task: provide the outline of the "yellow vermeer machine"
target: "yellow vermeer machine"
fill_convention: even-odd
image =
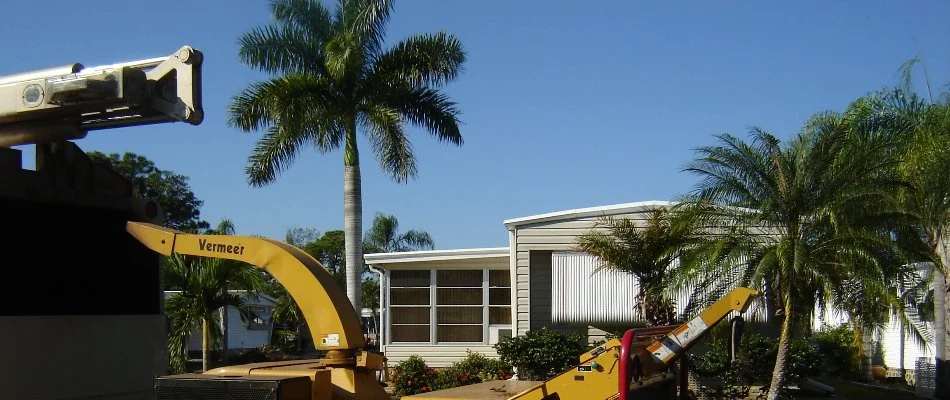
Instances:
[[[262,268],[282,284],[299,306],[314,339],[314,346],[327,355],[321,359],[258,363],[224,367],[210,370],[202,374],[187,374],[159,377],[155,381],[155,400],[199,400],[210,399],[258,400],[390,399],[374,373],[384,368],[384,358],[376,353],[364,351],[365,341],[359,317],[338,284],[334,282],[330,273],[316,260],[298,248],[275,240],[248,236],[187,234],[149,223],[129,222],[127,228],[129,233],[150,249],[164,255],[175,253],[238,260]]]
[[[299,400],[351,399],[390,399],[375,374],[385,366],[385,359],[379,354],[366,351],[364,338],[357,314],[329,273],[313,258],[299,249],[282,242],[256,237],[188,234],[141,222],[129,222],[127,228],[132,235],[150,249],[165,255],[175,253],[240,260],[264,269],[283,285],[300,306],[318,349],[327,352],[323,359],[246,364],[213,369],[201,374],[188,374],[160,377],[155,380],[155,400],[254,399]],[[678,397],[677,384],[681,387],[680,393],[685,394],[685,387],[672,365],[715,325],[732,312],[745,312],[758,292],[747,288],[737,288],[684,325],[628,330],[622,339],[614,339],[580,356],[576,367],[544,382],[524,381],[494,381],[407,397],[402,399],[456,400],[469,399],[545,400],[562,399],[672,399]]]
[[[84,138],[89,131],[170,122],[202,123],[201,82],[202,53],[186,45],[169,56],[90,68],[78,64],[0,77],[0,189],[0,204],[17,226],[47,229],[40,234],[61,251],[49,252],[47,242],[25,238],[11,245],[19,251],[46,255],[44,268],[11,270],[15,281],[44,280],[65,301],[51,301],[58,309],[0,310],[0,318],[31,317],[0,325],[0,338],[53,349],[41,363],[33,355],[15,348],[0,359],[4,395],[15,398],[56,399],[263,400],[390,399],[376,373],[386,367],[383,355],[367,351],[360,319],[341,288],[319,262],[300,249],[278,241],[258,237],[188,234],[160,227],[159,205],[133,196],[130,182],[92,162],[72,140]],[[239,260],[263,269],[280,282],[300,307],[316,346],[325,356],[319,359],[247,364],[212,369],[201,374],[153,376],[164,367],[160,295],[160,269],[157,254],[173,253]],[[739,287],[684,325],[633,330],[580,356],[575,367],[547,381],[495,381],[413,396],[405,399],[506,399],[513,400],[594,399],[665,399],[677,397],[677,374],[671,365],[730,312],[744,312],[758,292]],[[74,257],[99,244],[106,237],[117,250],[115,259],[96,261],[101,272],[131,277],[119,303],[90,289],[98,280],[60,269],[55,279],[42,276],[50,267],[75,263]],[[20,169],[20,152],[10,147],[37,144],[37,171]],[[63,377],[44,374],[48,364],[70,372],[69,385],[61,385]],[[58,332],[69,328],[71,341],[45,340],[44,332]],[[105,356],[91,358],[84,350],[95,348]],[[57,225],[56,232],[49,232],[46,225]]]
[[[78,254],[105,236],[124,250],[109,266],[98,260],[101,271],[137,274],[124,296],[123,309],[107,298],[88,298],[88,293],[65,292],[72,304],[58,302],[60,309],[17,310],[34,318],[3,325],[0,337],[52,345],[36,333],[71,328],[72,341],[47,355],[48,365],[71,366],[73,382],[67,386],[37,383],[38,369],[23,368],[27,360],[38,365],[32,355],[15,351],[0,360],[5,366],[4,394],[21,398],[88,398],[141,399],[152,378],[153,400],[390,400],[376,374],[386,366],[383,355],[368,351],[359,317],[328,271],[307,253],[285,243],[259,237],[188,234],[160,227],[159,205],[132,197],[131,183],[91,162],[72,140],[84,138],[89,131],[171,122],[202,123],[204,113],[201,104],[201,52],[186,45],[169,56],[90,68],[78,64],[0,77],[0,188],[0,205],[23,226],[45,226],[22,216],[60,215],[84,234],[63,231],[50,241],[72,246]],[[201,373],[152,377],[152,372],[162,367],[161,308],[151,290],[160,290],[159,263],[153,252],[235,259],[260,267],[280,282],[299,305],[322,358],[228,366]],[[495,381],[413,396],[404,399],[486,399],[527,400],[580,399],[668,399],[687,394],[671,365],[730,312],[744,312],[758,292],[739,287],[684,325],[630,330],[619,340],[612,340],[580,356],[576,367],[546,381]],[[37,171],[21,170],[19,151],[10,147],[37,144]],[[60,290],[74,285],[85,290],[95,281],[77,281],[81,275],[63,275]],[[75,349],[96,348],[109,357],[73,357]],[[15,244],[18,251],[45,251],[47,246],[22,241]],[[69,265],[69,260],[50,259],[48,265]],[[19,314],[0,310],[0,317],[11,319]],[[135,354],[125,363],[114,354]],[[19,280],[46,279],[25,274]],[[140,272],[126,270],[129,265],[140,266]],[[125,232],[149,249],[142,249]]]

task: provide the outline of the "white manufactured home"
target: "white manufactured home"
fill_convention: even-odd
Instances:
[[[220,328],[224,334],[224,350],[239,351],[253,349],[263,345],[270,344],[273,329],[272,312],[276,300],[264,294],[249,296],[245,290],[234,290],[230,292],[239,294],[249,306],[254,316],[248,320],[243,320],[237,308],[230,306],[218,310]],[[196,352],[201,351],[201,332],[194,332],[189,339],[189,351]],[[178,293],[178,291],[164,291],[166,299]]]
[[[464,358],[468,350],[496,357],[494,345],[501,338],[545,327],[558,330],[585,333],[591,342],[603,339],[606,329],[618,326],[627,326],[640,320],[634,304],[637,282],[633,277],[620,272],[605,270],[594,272],[599,263],[595,257],[579,252],[576,247],[578,237],[590,231],[601,216],[646,220],[655,209],[670,207],[674,203],[662,201],[650,201],[571,210],[504,220],[509,238],[509,247],[369,254],[365,256],[366,263],[381,271],[382,340],[381,348],[392,365],[414,354],[421,356],[430,366],[442,367]],[[763,304],[756,302],[745,316],[747,320],[765,322],[767,313]],[[907,368],[913,368],[913,359],[920,354],[932,354],[932,349],[910,350],[910,343],[904,347]],[[899,347],[900,335],[891,329],[882,338],[886,350]],[[689,299],[685,290],[676,298],[677,312],[682,313]],[[896,357],[892,351],[886,351],[888,363]],[[830,315],[825,315],[826,323],[832,323]],[[816,318],[815,327],[824,325]]]

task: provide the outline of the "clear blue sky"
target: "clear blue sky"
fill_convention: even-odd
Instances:
[[[931,80],[941,87],[950,81],[950,2],[934,0],[900,1],[710,2],[662,1],[470,1],[414,0],[397,2],[388,37],[391,42],[415,33],[445,30],[459,36],[469,54],[464,74],[446,89],[462,108],[464,146],[442,145],[422,131],[412,132],[420,173],[418,179],[402,185],[388,180],[380,171],[368,145],[362,145],[364,224],[368,226],[376,210],[397,216],[403,229],[424,229],[433,235],[438,249],[507,246],[505,219],[570,209],[638,201],[668,200],[689,190],[696,179],[681,171],[696,147],[713,143],[713,135],[725,132],[742,135],[754,124],[787,138],[807,117],[822,110],[840,110],[852,99],[895,82],[897,68],[920,49]],[[170,124],[93,132],[78,143],[85,151],[134,152],[152,159],[159,167],[189,176],[192,189],[204,203],[201,216],[214,224],[223,216],[233,220],[240,234],[258,234],[282,240],[287,228],[342,229],[342,153],[322,155],[308,148],[274,184],[259,189],[248,186],[242,169],[258,135],[240,132],[225,125],[225,112],[229,99],[248,84],[267,77],[238,62],[236,41],[241,33],[270,19],[267,2],[246,0],[86,1],[35,0],[3,2],[0,30],[0,76],[77,62],[90,66],[169,55],[185,43],[205,52],[203,76],[205,120],[202,125]],[[27,166],[32,166],[32,149],[24,148]]]

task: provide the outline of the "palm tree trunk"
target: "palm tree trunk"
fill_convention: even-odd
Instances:
[[[228,335],[228,306],[226,306],[221,308],[219,314],[220,320],[220,331],[222,332],[222,336],[223,340],[222,345],[223,352],[226,354],[229,348]]]
[[[209,366],[208,365],[209,356],[208,343],[209,335],[208,318],[203,316],[202,321],[202,372],[207,371]]]
[[[774,369],[766,400],[777,400],[782,388],[785,383],[785,373],[788,355],[790,347],[791,326],[793,322],[793,315],[791,307],[791,301],[786,299],[785,306],[784,318],[781,324],[781,329]]]
[[[346,294],[356,311],[360,312],[360,292],[359,277],[362,271],[362,212],[361,179],[357,146],[355,118],[349,124],[346,141],[344,157],[344,229],[345,251],[345,272]]]
[[[870,337],[867,332],[862,323],[855,325],[856,333],[860,339],[859,353],[861,365],[861,379],[866,382],[870,382],[874,381],[873,368],[873,357],[874,347]]]
[[[939,399],[950,399],[950,363],[947,359],[947,355],[950,350],[947,338],[950,333],[947,328],[950,324],[950,311],[946,299],[948,283],[947,276],[941,268],[935,266],[933,274],[934,306],[935,360],[936,371],[934,396]],[[950,264],[950,253],[944,238],[938,237],[936,241],[936,251],[944,268]]]

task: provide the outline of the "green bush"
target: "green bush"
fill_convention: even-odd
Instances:
[[[854,342],[854,332],[847,324],[833,329],[816,333],[814,339],[817,350],[821,357],[820,368],[824,375],[829,377],[852,378],[859,372],[860,356],[858,349]]]
[[[519,379],[544,381],[564,371],[577,365],[579,358],[588,348],[586,337],[577,333],[565,334],[544,327],[540,329],[529,331],[524,335],[504,339],[494,346],[498,353],[501,361],[516,368]]]
[[[412,355],[407,359],[400,362],[395,365],[390,380],[396,395],[403,396],[427,392],[431,391],[436,380],[437,376],[436,370],[427,366],[422,358],[417,355]]]
[[[439,371],[433,387],[434,390],[439,390],[494,380],[503,380],[511,378],[513,374],[513,368],[509,365],[501,360],[489,358],[481,354],[468,350],[466,358],[453,364],[449,367]]]
[[[440,390],[473,384],[481,382],[477,375],[473,375],[452,367],[438,371],[437,375],[432,384],[432,390]]]
[[[752,385],[766,385],[770,383],[777,355],[778,343],[776,339],[753,333],[744,333],[735,362],[725,369],[728,358],[728,342],[721,340],[714,341],[709,349],[705,354],[693,356],[694,371],[702,375],[716,375],[719,384],[713,387],[711,395],[728,398],[745,396]],[[819,354],[810,340],[793,340],[790,344],[785,375],[787,382],[797,382],[816,373],[819,363]]]
[[[819,354],[811,340],[802,339],[791,341],[788,355],[787,366],[785,373],[786,381],[795,383],[803,381],[807,377],[817,375],[819,372],[820,358]]]

